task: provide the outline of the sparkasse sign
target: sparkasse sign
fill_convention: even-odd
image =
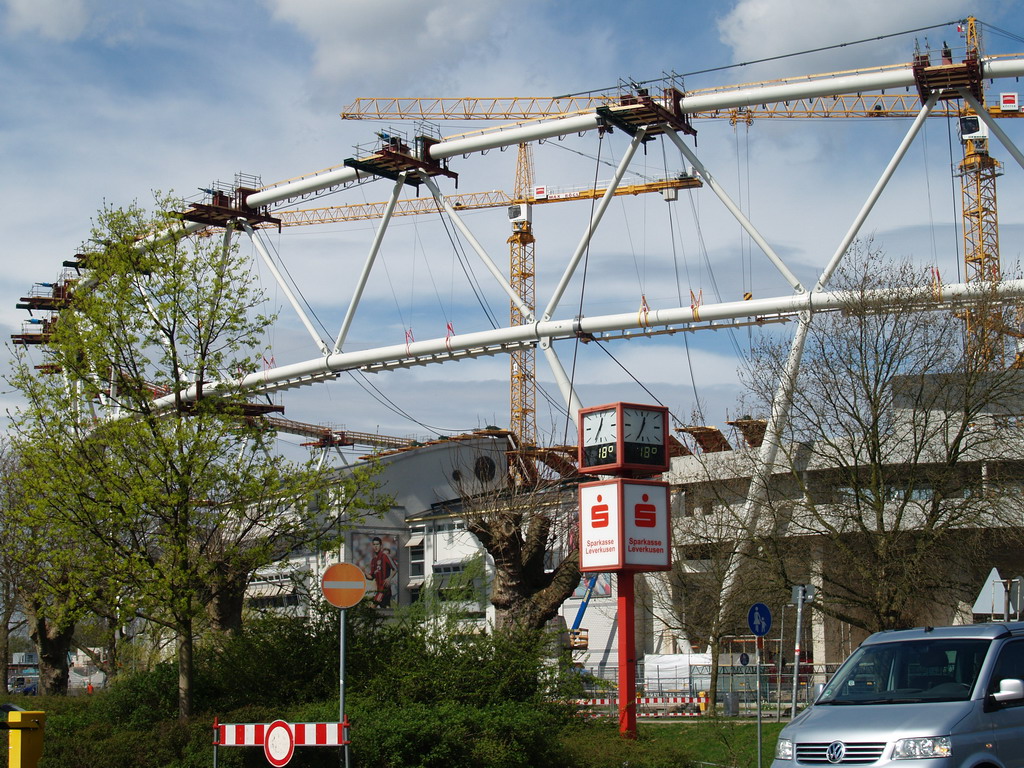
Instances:
[[[584,572],[602,572],[623,570],[640,571],[668,570],[671,566],[671,548],[669,518],[669,491],[667,483],[654,481],[618,478],[579,485],[580,503],[580,570]]]

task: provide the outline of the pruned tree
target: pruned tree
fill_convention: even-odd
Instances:
[[[81,586],[83,574],[120,589],[119,615],[140,616],[174,631],[179,675],[179,714],[191,714],[193,651],[196,636],[213,614],[216,627],[230,631],[241,625],[241,596],[252,572],[291,551],[337,534],[336,510],[321,511],[310,501],[324,482],[323,470],[282,460],[273,450],[273,434],[249,407],[250,394],[233,383],[262,364],[264,334],[272,319],[262,312],[263,297],[249,268],[238,258],[229,238],[186,237],[168,211],[178,207],[173,199],[158,199],[153,216],[135,204],[125,209],[103,208],[98,217],[87,258],[88,278],[76,286],[70,306],[60,313],[49,342],[47,373],[38,372],[22,357],[11,379],[28,403],[14,418],[24,462],[25,523],[76,544],[72,547],[41,549],[38,571],[79,574],[68,583]],[[367,503],[372,473],[355,472],[344,479],[346,504]],[[49,594],[59,594],[62,586],[53,584]]]
[[[509,487],[500,491],[479,495],[462,495],[462,511],[467,529],[478,539],[493,562],[494,571],[490,599],[496,611],[496,626],[499,630],[526,629],[538,630],[558,614],[560,607],[578,586],[580,579],[578,552],[570,540],[571,523],[576,519],[577,504],[575,486],[559,480],[538,479],[535,483]]]
[[[712,702],[717,700],[721,654],[726,639],[745,634],[746,610],[753,601],[775,605],[773,585],[752,569],[740,569],[734,589],[736,599],[723,606],[720,602],[729,563],[741,550],[745,538],[738,507],[742,500],[743,483],[736,483],[737,466],[730,452],[712,454],[698,454],[674,463],[672,479],[676,492],[673,515],[673,568],[668,572],[648,574],[647,578],[658,582],[652,593],[651,608],[657,621],[669,632],[679,637],[694,653],[710,653],[710,680],[708,694]]]

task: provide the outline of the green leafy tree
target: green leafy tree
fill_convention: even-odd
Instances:
[[[21,597],[24,570],[22,564],[25,559],[25,539],[10,511],[19,504],[21,492],[17,477],[18,463],[17,455],[7,438],[0,437],[0,673],[5,692],[8,678],[8,662],[11,652],[11,635],[24,626]]]
[[[197,633],[209,624],[232,632],[241,625],[242,595],[253,571],[337,531],[337,520],[311,503],[325,476],[311,464],[295,465],[274,454],[273,434],[249,406],[250,394],[234,382],[256,369],[263,355],[262,339],[272,319],[261,311],[264,300],[253,275],[225,238],[185,236],[173,217],[134,205],[124,209],[104,208],[99,214],[85,262],[89,276],[75,287],[71,303],[54,324],[45,375],[21,359],[11,379],[28,403],[14,419],[24,460],[25,523],[65,546],[41,548],[36,572],[63,575],[44,592],[49,611],[67,614],[69,601],[84,608],[97,597],[109,607],[113,593],[122,601],[116,610],[123,616],[140,616],[173,630],[176,647],[179,715],[191,714],[194,644]],[[344,480],[341,494],[351,513],[368,498],[373,473],[355,473]],[[175,200],[157,199],[157,211],[174,210]]]

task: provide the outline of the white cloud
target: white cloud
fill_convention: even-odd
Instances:
[[[335,0],[315,0],[299,3],[288,0],[269,0],[274,18],[292,25],[313,42],[314,74],[327,82],[357,82],[364,85],[420,79],[425,72],[443,70],[464,59],[468,51],[499,29],[498,18],[503,12],[501,4],[476,0],[450,0],[428,3],[404,0],[383,3],[378,0],[350,0],[340,3]]]
[[[745,62],[857,41],[942,23],[962,16],[964,6],[955,0],[892,3],[888,0],[866,0],[856,3],[798,0],[739,0],[733,9],[718,21],[720,40],[732,48],[734,61]],[[778,61],[750,70],[760,77],[778,77],[789,74],[844,70],[849,68],[910,61],[914,37],[900,36],[869,44],[839,48],[819,54]],[[915,33],[923,45],[926,39],[935,51],[942,45],[942,35],[953,36],[948,41],[952,46],[957,44],[955,28],[947,27]]]
[[[65,41],[75,39],[85,30],[88,18],[84,0],[5,0],[7,13],[6,20],[9,30],[14,33],[36,33],[46,38],[58,41]]]

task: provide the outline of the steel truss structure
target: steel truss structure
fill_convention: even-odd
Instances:
[[[315,358],[248,375],[236,382],[256,394],[274,392],[334,378],[349,370],[380,371],[512,352],[538,345],[571,412],[581,404],[557,355],[554,342],[583,337],[614,338],[793,320],[798,322],[792,365],[798,366],[803,333],[814,312],[842,309],[845,296],[825,291],[826,285],[924,123],[926,117],[952,97],[968,102],[1019,165],[1024,166],[1024,156],[981,104],[970,87],[951,80],[921,94],[924,99],[916,118],[814,287],[807,289],[745,215],[683,137],[690,131],[688,115],[821,98],[836,98],[868,92],[921,87],[920,73],[908,65],[686,96],[673,90],[662,100],[624,99],[622,104],[602,106],[592,112],[510,126],[448,139],[418,140],[414,150],[397,141],[377,153],[342,166],[255,191],[247,190],[237,201],[232,215],[218,219],[223,226],[244,230],[277,281],[311,337]],[[772,298],[587,317],[559,317],[565,292],[633,158],[648,137],[664,134],[694,173],[711,190],[792,288],[792,294]],[[437,186],[435,175],[453,175],[446,165],[449,159],[568,135],[603,130],[611,125],[631,133],[631,141],[558,281],[539,314],[533,312],[461,217],[460,212]],[[344,351],[345,341],[404,186],[424,186],[525,320],[524,324],[351,352]],[[322,191],[365,179],[369,173],[395,181],[354,289],[343,321],[334,340],[322,339],[255,233],[256,226],[275,220],[274,208]],[[930,308],[970,303],[983,288],[975,284],[944,285],[941,296],[924,286],[915,300]],[[975,80],[1024,76],[1024,58],[1003,58],[978,61]],[[770,451],[786,399],[784,382],[774,414],[761,450]],[[1003,281],[997,289],[1008,301],[1024,296],[1024,281]],[[187,232],[200,231],[211,222],[191,221],[184,225]],[[877,298],[881,304],[888,299],[884,291]],[[210,393],[216,386],[206,385],[203,392]]]
[[[540,348],[570,413],[582,406],[556,351],[556,341],[625,338],[776,322],[797,322],[786,377],[781,381],[761,448],[761,462],[773,467],[780,433],[809,325],[816,312],[841,310],[851,298],[825,288],[929,115],[954,99],[966,102],[1023,169],[1024,156],[980,102],[980,81],[1024,76],[1024,58],[967,59],[960,65],[931,67],[915,64],[809,77],[751,87],[737,87],[687,95],[671,89],[659,100],[644,94],[623,98],[616,104],[601,104],[588,113],[556,117],[445,139],[418,136],[412,149],[400,138],[388,136],[378,152],[294,180],[256,190],[249,183],[182,214],[184,233],[223,227],[225,241],[244,231],[311,337],[312,351],[310,359],[250,374],[229,383],[258,395],[331,380],[348,371],[377,372]],[[808,289],[749,220],[686,141],[694,115],[820,99],[838,99],[871,92],[915,88],[922,103],[913,122],[814,286]],[[577,317],[564,312],[563,298],[638,150],[650,136],[665,136],[697,178],[712,191],[793,290],[788,295],[735,302],[650,309],[618,314]],[[463,219],[457,196],[443,196],[434,177],[456,175],[448,167],[449,159],[571,135],[614,128],[632,137],[614,175],[594,202],[593,213],[553,290],[546,296],[521,296]],[[522,322],[504,327],[355,351],[345,351],[346,340],[392,219],[400,209],[400,194],[407,185],[426,188],[436,209],[444,212],[514,307]],[[333,339],[323,339],[255,231],[260,227],[280,225],[284,205],[329,189],[377,176],[394,182],[338,332]],[[910,300],[923,309],[966,307],[994,289],[990,283],[977,281],[941,287],[923,286]],[[1024,279],[999,282],[994,288],[1009,303],[1024,297]],[[155,406],[169,408],[198,396],[195,389],[156,397]],[[882,290],[875,297],[880,306],[909,298]],[[223,382],[205,382],[202,394],[213,394]],[[748,502],[752,511],[760,503],[756,488]],[[46,341],[44,332],[22,343]]]

